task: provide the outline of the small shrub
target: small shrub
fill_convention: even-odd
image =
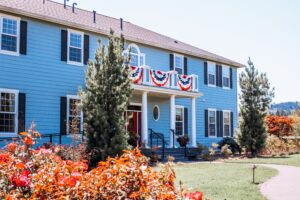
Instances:
[[[188,135],[183,135],[185,136],[181,136],[177,138],[177,142],[179,143],[181,147],[185,147],[188,143],[189,142],[189,138]]]
[[[284,140],[276,136],[272,135],[267,137],[265,145],[265,149],[263,150],[263,154],[270,155],[276,155],[285,154],[287,152],[287,148],[285,143]]]
[[[228,144],[224,144],[226,145],[222,146],[221,150],[221,154],[225,157],[228,158],[231,154],[232,156],[232,152],[229,145]]]
[[[219,147],[217,148],[221,149],[223,149],[221,148],[225,145],[226,145],[230,146],[228,147],[231,151],[234,154],[238,152],[240,155],[242,151],[238,143],[232,138],[224,138],[218,143]]]

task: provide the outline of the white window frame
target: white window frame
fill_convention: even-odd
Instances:
[[[15,113],[14,111],[15,117],[15,132],[0,132],[0,136],[5,137],[5,136],[7,137],[12,136],[16,136],[18,131],[18,111],[19,95],[19,90],[9,89],[4,88],[0,88],[0,94],[3,93],[11,93],[15,94]],[[0,111],[2,113],[6,113],[8,112],[2,112]],[[9,113],[12,114],[10,111]],[[1,98],[0,100],[1,101]],[[1,105],[1,102],[0,103]]]
[[[0,53],[3,54],[15,56],[19,56],[20,55],[19,51],[20,45],[20,21],[21,19],[22,18],[13,16],[0,13]],[[16,35],[11,35],[15,37],[16,37],[16,52],[4,50],[2,50],[2,34],[8,35],[10,34],[3,33],[3,19],[5,18],[15,20],[17,21],[17,31]]]
[[[181,122],[181,121],[177,121],[176,118],[176,109],[182,109],[182,116],[183,114],[182,118],[182,125],[183,123],[182,128],[182,135],[177,135],[179,136],[183,136],[186,134],[184,133],[185,127],[185,117],[184,108],[186,107],[179,105],[175,105],[175,130],[176,128],[176,124],[177,122]]]
[[[212,87],[216,87],[216,63],[210,62],[208,62],[207,69],[207,80],[208,86]],[[209,75],[214,75],[214,84],[211,84],[209,80]],[[214,72],[214,74],[210,73],[210,68],[213,68]]]
[[[223,68],[222,71],[222,82],[223,84],[222,85],[223,89],[230,89],[230,83],[231,85],[230,80],[230,67],[225,65],[223,65],[222,68]],[[226,78],[228,78],[228,84],[229,82],[228,86],[224,86],[224,79],[223,81],[224,76]],[[228,72],[228,76],[225,76],[225,72],[224,74],[225,70],[224,69],[228,70],[229,74]]]
[[[133,43],[131,43],[131,45],[130,43],[125,51],[124,49],[123,55],[126,56],[124,55],[128,56],[129,53],[129,51],[131,55],[136,55],[138,58],[138,65],[137,67],[145,66],[146,64],[146,56],[143,52],[142,54],[139,47],[137,47],[139,46]],[[135,53],[134,53],[130,52],[130,49],[132,48],[136,48],[138,52],[137,54]],[[143,57],[143,62],[141,65],[141,57]],[[130,65],[130,62],[129,63]]]
[[[217,138],[218,133],[216,132],[218,131],[217,128],[217,110],[215,109],[209,108],[208,111],[208,117],[207,115],[208,119],[207,118],[208,122],[208,137],[213,138]],[[215,135],[213,136],[210,135],[210,121],[209,116],[210,112],[214,112],[215,114]]]
[[[66,133],[69,134],[71,133],[69,133],[70,119],[69,121],[70,115],[70,101],[71,99],[80,100],[80,97],[77,95],[67,95],[67,128]],[[84,131],[83,130],[83,113],[81,109],[80,114],[80,132]]]
[[[84,42],[84,32],[79,31],[71,29],[67,29],[68,33],[67,46],[67,64],[79,66],[83,66],[84,52],[83,44]],[[69,59],[70,57],[69,52],[70,54],[70,47],[80,49],[77,47],[70,46],[70,39],[71,33],[77,34],[81,35],[81,62],[70,61]]]
[[[231,116],[231,111],[229,110],[223,110],[223,137],[231,137],[231,119],[232,121]],[[229,115],[229,124],[225,124],[225,119],[224,121],[225,115],[225,113],[228,113]],[[229,135],[227,136],[225,136],[224,132],[225,134],[225,125],[228,125],[229,127]]]
[[[184,56],[180,54],[174,54],[174,71],[178,72],[175,70],[177,69],[181,69],[183,75],[184,73]],[[181,61],[181,66],[176,66],[176,57],[180,57]]]
[[[153,120],[157,122],[158,120],[159,122],[160,116],[160,107],[158,105],[154,105],[153,109],[153,113],[156,106],[158,110],[158,117],[156,120],[154,117],[154,112],[153,115]]]

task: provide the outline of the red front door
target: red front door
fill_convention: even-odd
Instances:
[[[141,145],[141,113],[140,106],[129,106],[128,111],[126,111],[126,133],[130,135],[130,137],[133,137],[133,135],[136,139],[136,145]],[[132,143],[131,145],[133,145]]]

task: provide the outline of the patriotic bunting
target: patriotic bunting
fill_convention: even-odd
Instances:
[[[131,78],[134,84],[138,84],[142,78],[143,70],[141,67],[131,66]]]
[[[167,84],[170,74],[169,72],[162,72],[159,70],[150,70],[150,74],[152,81],[155,85],[160,86],[158,87],[165,86]]]
[[[191,76],[183,75],[178,74],[177,78],[178,84],[181,90],[186,91],[190,90],[190,89],[192,85],[192,80]]]

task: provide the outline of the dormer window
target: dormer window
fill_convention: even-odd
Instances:
[[[140,52],[140,50],[138,46],[134,44],[130,44],[127,49],[127,50],[124,51],[124,55],[127,56],[130,51],[131,60],[130,58],[130,66],[138,66],[136,67],[144,66],[145,64],[145,54]]]

